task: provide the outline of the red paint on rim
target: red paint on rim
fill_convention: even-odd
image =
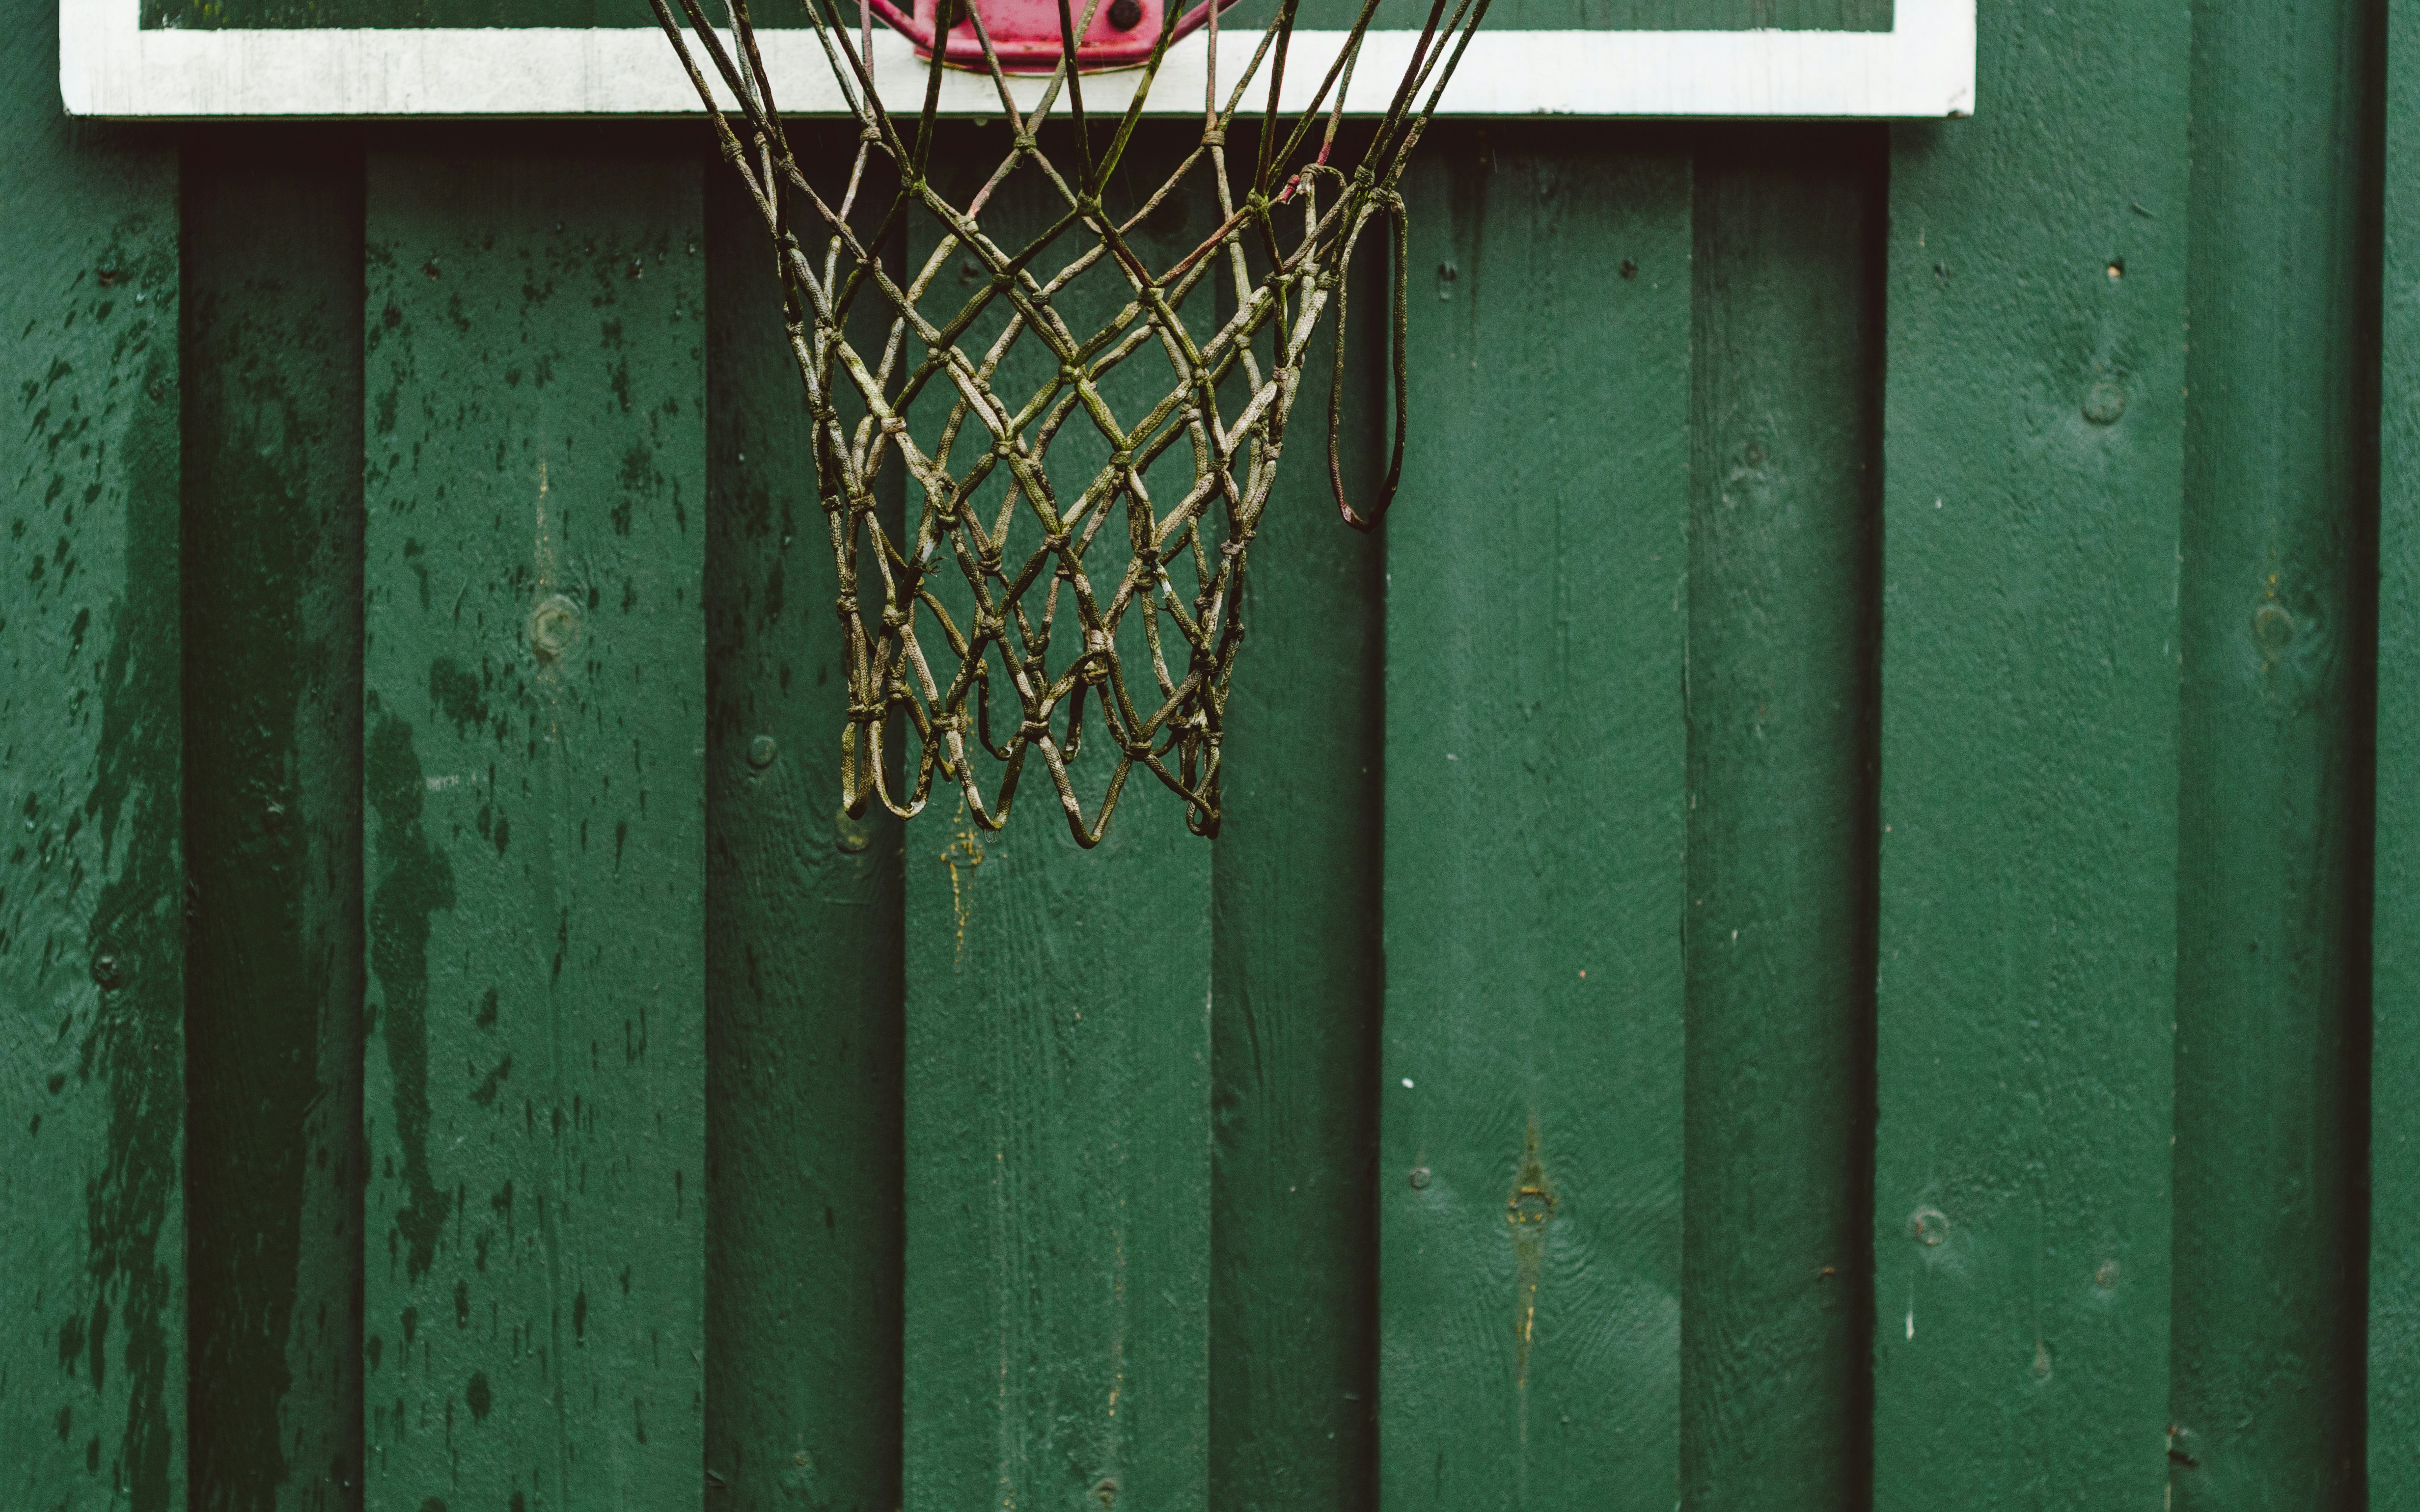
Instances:
[[[1047,73],[1058,66],[1063,51],[1060,0],[978,0],[978,8],[1002,69],[1009,73]],[[1168,0],[1099,0],[1077,48],[1078,70],[1088,72],[1136,67],[1147,62],[1158,39]],[[934,24],[940,0],[912,0],[913,14],[903,12],[892,0],[862,0],[877,18],[910,39],[920,56],[931,57]],[[963,19],[950,30],[944,54],[945,64],[976,70],[985,69],[982,47],[971,22]],[[1213,0],[1203,0],[1177,17],[1173,35],[1180,39],[1208,22]],[[1067,0],[1069,18],[1081,19],[1086,0]],[[1234,0],[1215,0],[1223,12]]]

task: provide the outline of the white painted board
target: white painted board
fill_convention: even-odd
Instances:
[[[60,0],[60,88],[70,115],[108,118],[637,117],[696,114],[698,103],[665,39],[652,28],[144,29],[139,0]],[[1939,118],[1973,113],[1975,0],[1896,0],[1892,31],[1480,31],[1444,97],[1441,115],[1474,116]],[[758,34],[791,114],[840,113],[845,108],[811,32],[766,29]],[[1171,50],[1146,107],[1151,114],[1199,114],[1210,39],[1199,32]],[[1416,39],[1410,32],[1372,33],[1346,108],[1363,114],[1382,110]],[[876,78],[890,107],[911,114],[922,105],[925,71],[904,38],[879,27],[874,35]],[[1345,33],[1297,31],[1281,106],[1303,104]],[[954,116],[997,114],[997,94],[987,77],[953,71],[944,81],[943,108]],[[1088,77],[1085,103],[1094,112],[1123,110],[1138,75],[1128,70]],[[1220,76],[1233,79],[1255,47],[1258,32],[1230,27],[1218,38]],[[1035,95],[1042,82],[1025,79],[1017,86]]]

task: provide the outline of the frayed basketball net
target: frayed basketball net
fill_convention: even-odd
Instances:
[[[1328,453],[1343,519],[1366,531],[1386,509],[1401,474],[1404,440],[1406,229],[1398,179],[1488,1],[1434,0],[1404,74],[1354,165],[1333,162],[1347,88],[1378,1],[1367,0],[1305,109],[1279,111],[1297,0],[1285,0],[1239,78],[1218,97],[1216,10],[1206,18],[1211,59],[1200,143],[1125,219],[1103,207],[1102,193],[1134,136],[1151,85],[1180,29],[1179,7],[1167,5],[1131,100],[1101,150],[1084,111],[1078,46],[1104,0],[1058,0],[1061,55],[1032,109],[1020,113],[980,8],[942,0],[930,37],[970,24],[1015,142],[967,205],[951,205],[929,181],[942,78],[940,49],[926,62],[923,111],[907,133],[876,94],[866,41],[850,35],[833,0],[808,0],[814,34],[861,136],[837,204],[818,193],[793,157],[745,3],[734,0],[720,30],[695,0],[651,0],[779,251],[788,338],[803,380],[846,639],[849,714],[842,743],[844,804],[856,816],[875,798],[903,819],[922,811],[935,777],[957,785],[972,821],[992,831],[1004,825],[1028,756],[1038,751],[1078,845],[1097,844],[1138,764],[1184,799],[1194,833],[1217,833],[1223,712],[1244,627],[1238,611],[1246,555],[1270,494],[1307,354],[1330,299],[1339,308]],[[1341,415],[1346,268],[1360,235],[1382,217],[1394,229],[1394,444],[1380,497],[1364,512],[1346,503],[1335,437]],[[1199,172],[1209,175],[1221,220],[1213,234],[1170,266],[1154,270],[1134,244],[1136,226]],[[997,244],[979,223],[995,192],[1022,167],[1041,176],[1062,208],[1047,231],[1014,251]],[[1072,330],[1052,299],[1105,257],[1125,276],[1128,301],[1098,330]],[[1167,359],[1173,379],[1147,413],[1122,423],[1103,396],[1101,379],[1153,346]],[[1106,440],[1110,457],[1068,496],[1045,465],[1052,441],[1078,413]],[[1070,775],[1092,702],[1119,757],[1090,821]],[[924,496],[910,537],[896,540],[878,519],[872,482],[893,452]],[[912,210],[937,221],[939,242],[902,287],[880,258]],[[988,275],[962,305],[937,322],[919,307],[961,249]],[[1222,265],[1233,280],[1233,312],[1199,341],[1180,312],[1188,296],[1215,278]],[[1042,343],[1057,371],[1029,393],[995,388],[1003,359],[1020,339]],[[1111,517],[1124,517],[1131,556],[1106,594],[1085,574],[1086,554]],[[1182,497],[1156,506],[1142,474],[1181,439],[1190,444],[1193,475]],[[1257,143],[1240,194],[1229,172],[1227,132],[1262,78]],[[888,309],[887,337],[869,362],[845,333],[853,302],[870,288]],[[886,732],[902,714],[920,739],[912,786],[903,801],[886,766]],[[909,432],[907,412],[937,379],[954,399],[928,446]],[[1072,177],[1042,150],[1038,135],[1064,95],[1075,154]],[[1048,654],[1064,596],[1081,649],[1056,668]],[[977,351],[960,347],[980,316],[1004,301],[1006,329]],[[1076,232],[1085,250],[1055,273],[1034,269],[1046,248]],[[946,555],[968,590],[954,616],[934,580]],[[899,188],[861,196],[876,155],[890,162]],[[994,681],[1011,690],[1016,726],[996,738]],[[882,584],[878,614],[860,598],[867,563]],[[732,100],[727,112],[691,51],[692,37]],[[996,796],[985,797],[976,749],[998,764]],[[839,408],[844,380],[865,409],[852,424]],[[1147,660],[1153,693],[1137,702],[1136,661]]]

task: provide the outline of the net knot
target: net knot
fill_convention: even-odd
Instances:
[[[1105,628],[1087,628],[1085,635],[1085,662],[1081,676],[1090,686],[1098,687],[1108,680],[1110,660],[1114,655],[1112,640]]]
[[[1222,126],[1212,126],[1205,131],[1202,138],[1202,145],[1206,147],[1222,147],[1225,142],[1225,132]]]

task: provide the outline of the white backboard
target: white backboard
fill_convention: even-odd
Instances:
[[[210,26],[145,20],[144,0],[61,0],[61,95],[71,115],[115,118],[638,117],[693,114],[697,102],[664,38],[652,27]],[[1556,30],[1481,28],[1444,98],[1441,114],[1472,116],[1916,118],[1965,116],[1973,111],[1975,0],[1891,0],[1888,29]],[[794,29],[761,31],[773,76],[794,80],[784,107],[797,113],[843,110],[812,33]],[[1209,38],[1198,33],[1176,46],[1154,87],[1149,110],[1171,115],[1200,112]],[[1380,30],[1368,40],[1348,110],[1380,110],[1416,34]],[[922,101],[925,71],[903,37],[876,29],[875,74],[890,105],[912,113]],[[1345,33],[1297,31],[1286,94],[1308,93]],[[993,85],[979,75],[954,72],[945,83],[944,109],[966,116],[997,113]],[[1137,75],[1128,71],[1087,79],[1086,104],[1094,111],[1122,109]],[[1257,29],[1236,25],[1218,36],[1221,75],[1233,78],[1256,44]]]

